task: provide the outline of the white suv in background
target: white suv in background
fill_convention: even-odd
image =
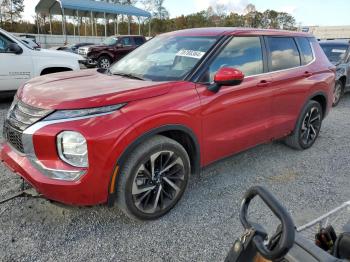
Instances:
[[[47,74],[68,71],[80,70],[79,60],[84,60],[81,56],[75,54],[57,51],[42,49],[35,49],[19,40],[4,30],[0,29],[0,92],[5,91],[12,91],[17,89],[24,83],[34,77]]]

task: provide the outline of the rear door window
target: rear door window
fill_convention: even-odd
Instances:
[[[301,65],[301,61],[299,52],[294,38],[290,37],[268,37],[267,42],[270,52],[269,56],[270,64],[270,71],[275,71],[293,68],[297,67]]]
[[[314,56],[311,45],[310,40],[304,37],[297,37],[296,40],[298,44],[303,57],[303,65],[304,65],[308,64],[312,62],[314,58]]]

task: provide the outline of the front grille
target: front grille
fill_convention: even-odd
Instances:
[[[41,109],[37,108],[27,105],[22,102],[15,99],[12,105],[5,121],[3,131],[4,137],[8,142],[11,145],[17,150],[22,153],[24,153],[22,138],[23,131],[46,116],[52,112],[52,110]]]
[[[17,150],[22,153],[24,153],[24,151],[22,139],[22,132],[12,127],[8,124],[5,121],[4,130],[4,135],[6,140]]]
[[[85,49],[78,49],[78,54],[84,56],[88,55],[87,54],[87,50]]]

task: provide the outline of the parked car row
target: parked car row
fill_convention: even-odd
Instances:
[[[105,39],[101,45],[93,45],[80,47],[78,50],[78,54],[82,55],[86,59],[84,64],[88,67],[98,67],[103,69],[107,69],[115,62],[119,60],[132,51],[146,42],[146,38],[144,36],[132,35],[126,36],[112,36]]]
[[[78,54],[78,49],[81,47],[94,45],[94,43],[85,42],[81,42],[83,43],[80,43],[72,45],[67,45],[63,46],[53,47],[50,49],[61,51],[69,52]]]
[[[201,168],[215,161],[263,143],[282,138],[288,146],[300,150],[311,148],[319,136],[323,121],[332,107],[336,68],[328,59],[315,38],[306,33],[271,30],[220,28],[203,28],[179,31],[158,36],[142,45],[125,57],[124,48],[137,48],[136,37],[109,37],[103,46],[80,48],[79,53],[90,59],[92,64],[97,63],[101,57],[111,54],[112,59],[122,58],[111,66],[109,70],[87,70],[49,75],[33,79],[20,87],[4,124],[5,143],[0,147],[0,158],[48,199],[74,205],[116,204],[130,217],[143,220],[155,219],[169,212],[181,198],[187,186],[190,175],[199,173]],[[21,44],[12,45],[6,42],[4,49],[20,53]]]
[[[33,46],[35,42],[29,38],[23,39],[24,38],[19,39],[1,29],[0,30],[0,91],[11,91],[16,90],[26,82],[35,77],[58,72],[79,70],[80,68],[79,61],[84,59],[82,57],[76,54],[63,53],[56,51],[37,48]]]

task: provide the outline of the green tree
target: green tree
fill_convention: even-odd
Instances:
[[[279,25],[279,26],[281,29],[290,30],[296,30],[296,26],[295,28],[296,23],[295,18],[289,14],[284,12],[282,12],[278,14],[278,18],[277,18]]]
[[[164,6],[164,4],[165,0],[142,0],[142,3],[146,10],[152,13],[153,17],[157,18],[161,20],[165,19],[169,19],[169,15],[170,16],[168,11]]]
[[[1,5],[1,24],[2,26],[3,22],[10,22],[11,26],[11,29],[13,29],[13,25],[14,21],[18,20],[23,16],[21,15],[24,10],[24,0],[3,0],[2,4]]]

